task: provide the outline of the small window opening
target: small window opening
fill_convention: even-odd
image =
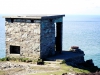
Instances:
[[[34,20],[31,20],[31,23],[34,23]]]
[[[12,23],[14,22],[14,19],[12,18],[6,18],[6,21]]]
[[[21,22],[24,23],[25,21],[25,19],[21,19]]]
[[[14,19],[11,19],[11,23],[15,22],[14,21]]]
[[[40,23],[42,21],[40,20],[34,20],[34,23]]]
[[[11,19],[7,18],[6,19],[7,22],[11,22]]]
[[[31,20],[27,19],[26,22],[27,23],[31,23]]]
[[[20,54],[20,46],[14,46],[10,45],[10,54]]]

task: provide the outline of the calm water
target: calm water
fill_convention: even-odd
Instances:
[[[70,47],[76,45],[74,46],[79,46],[81,50],[82,49],[85,53],[85,60],[89,59],[93,59],[93,60],[95,64],[96,65],[100,67],[100,16],[73,16],[75,15],[71,16],[67,16],[66,14],[66,17],[64,19],[63,34],[63,50],[69,50]],[[3,21],[0,17],[0,57],[5,57],[5,36],[4,32],[5,34],[4,27],[4,18]]]
[[[5,57],[5,23],[4,18],[2,18],[1,14],[0,17],[0,58]]]
[[[65,50],[69,50],[70,47],[75,45],[81,47],[79,48],[85,52],[85,60],[89,59],[93,59],[93,60],[95,64],[96,65],[100,67],[100,16],[78,16],[80,17],[72,16],[73,17],[69,16],[68,17],[64,19],[64,26],[63,30],[64,28],[63,37],[63,49]]]

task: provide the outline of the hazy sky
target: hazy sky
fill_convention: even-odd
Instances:
[[[100,15],[100,0],[0,0],[0,14],[71,14],[76,15],[74,14],[78,15],[77,14],[81,15],[79,14],[96,15]]]

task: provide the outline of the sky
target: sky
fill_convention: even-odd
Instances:
[[[63,14],[78,15],[100,15],[100,0],[0,0],[0,14]]]

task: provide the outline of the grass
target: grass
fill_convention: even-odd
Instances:
[[[77,73],[89,73],[91,72],[87,69],[88,70],[84,69],[81,69],[70,66],[66,65],[64,60],[63,62],[62,60],[61,64],[55,64],[60,67],[59,68],[55,68],[48,66],[49,67],[37,66],[36,67],[34,66],[29,69],[31,69],[39,71],[41,71],[41,72],[42,73],[30,74],[28,75],[51,75],[49,74],[58,75],[63,75],[61,74],[70,72]],[[38,61],[39,62],[42,60],[35,60],[27,58],[16,58],[12,57],[14,58],[6,57],[1,59],[0,60],[1,61],[12,61],[25,62],[32,62],[33,63]],[[3,75],[7,73],[4,71],[0,71],[0,75]],[[51,63],[44,63],[46,65]],[[42,72],[42,71],[46,71],[44,72],[46,73]],[[16,69],[16,71],[17,71],[17,70]],[[18,71],[19,71],[19,70],[18,69]]]
[[[49,74],[58,75],[63,75],[61,74],[70,72],[77,73],[89,73],[89,71],[87,70],[85,70],[77,68],[72,67],[65,64],[61,64],[60,67],[60,69],[55,71],[53,69],[49,67],[47,67],[51,70],[49,71],[53,71],[55,72],[47,72],[43,73],[31,74],[28,75],[51,75]],[[35,69],[42,69],[43,71],[43,68],[36,67],[38,68]]]
[[[32,74],[28,74],[31,75],[52,75],[50,74],[55,75],[62,75],[63,72],[59,71],[61,72],[50,72],[44,73]]]
[[[22,58],[9,57],[4,57],[6,58],[0,58],[0,61],[12,61],[25,62],[29,62],[36,63],[37,61],[37,59],[28,58],[24,58],[20,57]]]
[[[37,66],[39,67],[36,66],[35,68],[34,66],[29,69],[31,69],[44,71],[48,71],[59,70],[57,68],[49,67]]]
[[[75,68],[71,66],[65,65],[67,64],[63,64],[62,63],[61,68],[67,72],[71,72],[82,73],[89,73],[89,71],[87,70],[76,68]]]

